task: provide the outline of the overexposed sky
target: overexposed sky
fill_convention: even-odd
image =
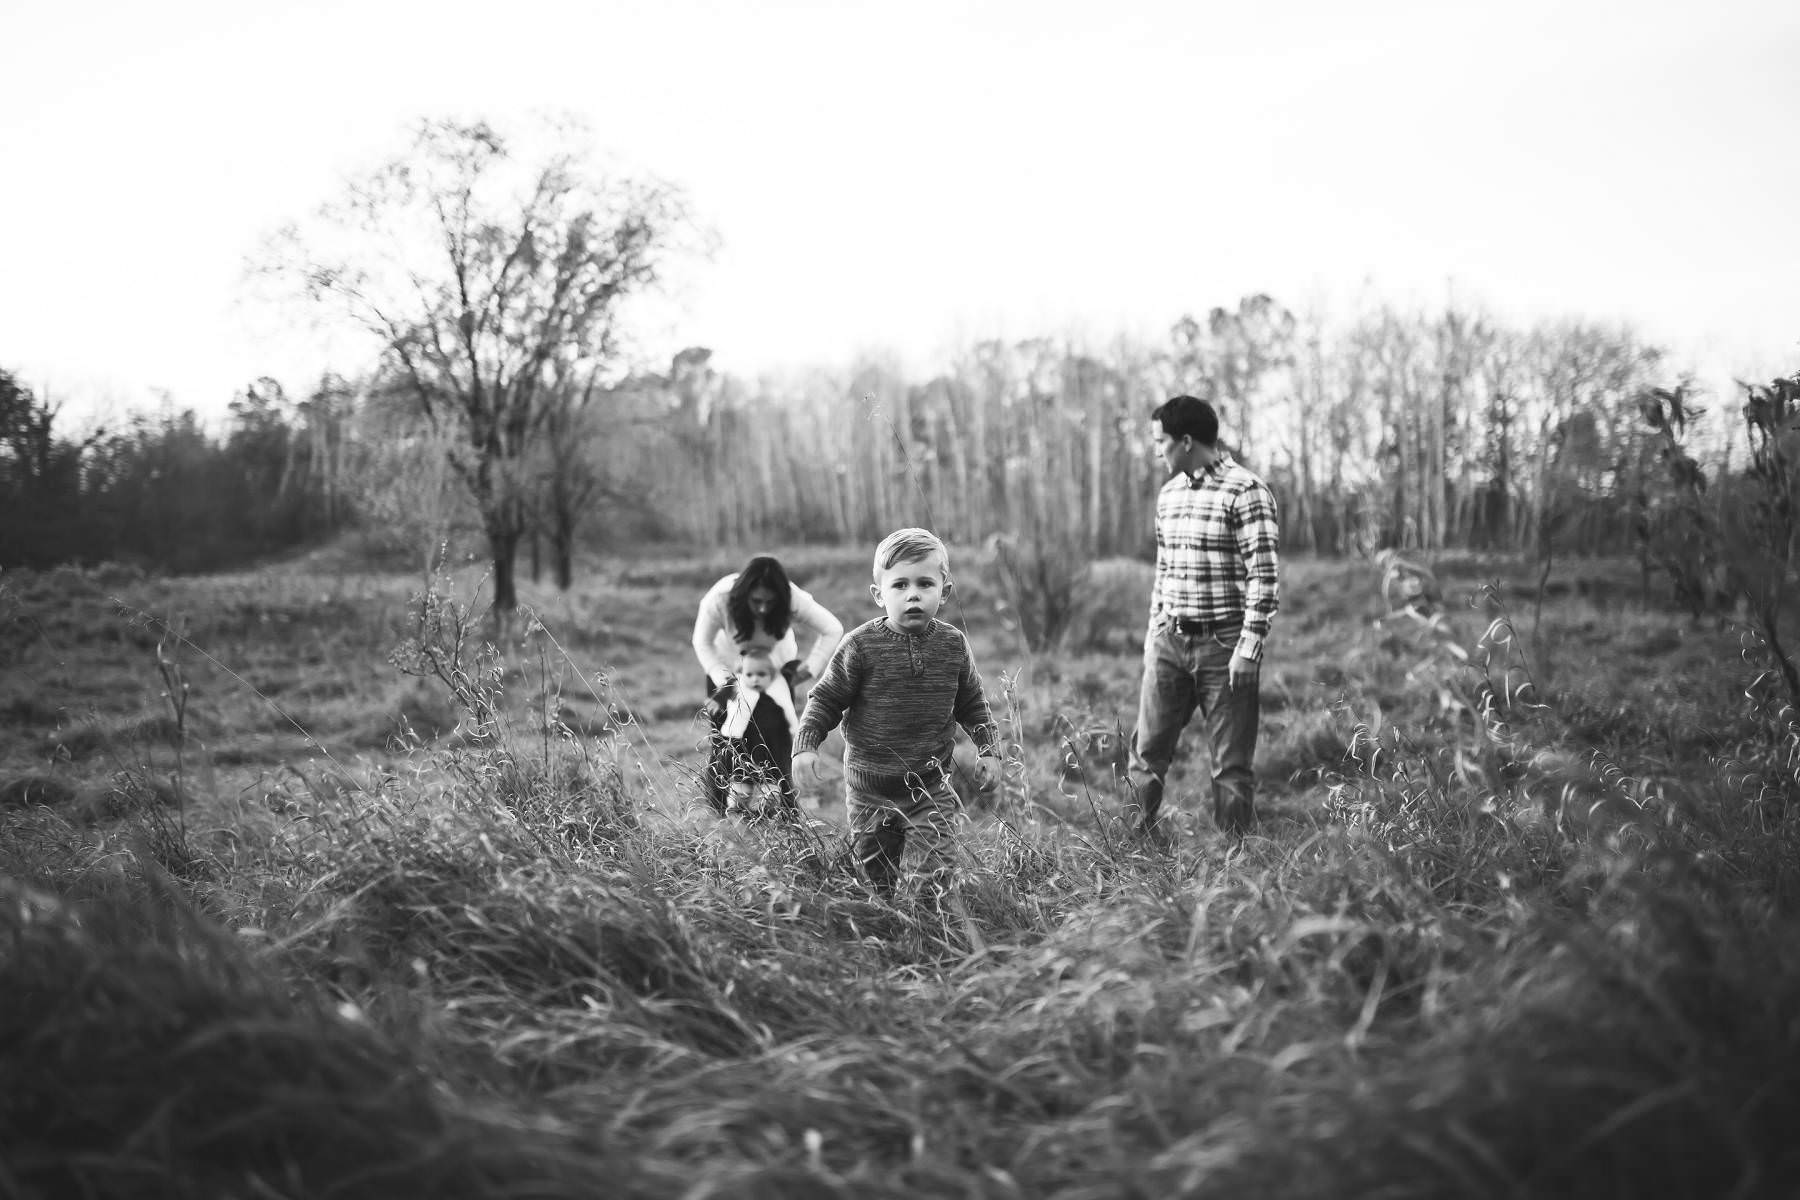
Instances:
[[[1566,315],[1628,321],[1684,354],[1757,377],[1800,368],[1800,11],[1792,0],[1575,0],[1326,2],[801,0],[469,3],[465,0],[14,0],[0,20],[0,363],[77,411],[147,405],[156,388],[207,414],[261,373],[302,391],[335,353],[352,370],[370,361],[365,346],[293,336],[305,316],[250,304],[242,265],[268,231],[338,196],[345,178],[391,152],[424,115],[511,117],[542,109],[580,112],[623,166],[680,184],[721,243],[715,258],[687,266],[674,299],[644,313],[641,341],[654,362],[686,344],[712,346],[718,366],[741,375],[889,350],[920,372],[974,337],[1158,335],[1178,317],[1265,291],[1291,306],[1469,301],[1511,321]]]

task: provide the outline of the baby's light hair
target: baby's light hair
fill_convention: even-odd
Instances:
[[[740,668],[746,662],[754,661],[767,664],[771,670],[775,669],[772,653],[765,647],[747,647],[740,651],[738,660]]]
[[[909,527],[890,532],[876,547],[873,563],[873,576],[878,583],[882,572],[898,563],[921,559],[933,553],[939,556],[945,581],[950,575],[948,552],[944,542],[935,534],[925,528]]]

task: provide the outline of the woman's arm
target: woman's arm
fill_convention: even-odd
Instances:
[[[718,634],[725,629],[728,618],[726,603],[734,576],[727,576],[712,587],[701,600],[692,637],[693,648],[700,665],[715,688],[724,684],[732,675],[730,665],[719,656],[715,643]]]
[[[807,592],[796,585],[791,585],[791,623],[806,628],[814,637],[814,642],[804,661],[809,677],[816,678],[822,675],[844,632],[841,622]]]

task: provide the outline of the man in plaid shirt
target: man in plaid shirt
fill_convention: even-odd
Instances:
[[[1255,825],[1253,761],[1259,722],[1258,678],[1264,643],[1277,608],[1279,531],[1274,497],[1267,485],[1217,446],[1218,418],[1210,403],[1182,394],[1161,405],[1151,414],[1159,455],[1170,476],[1158,494],[1155,523],[1157,552],[1138,718],[1130,765],[1133,830],[1160,847],[1172,846],[1171,822],[1159,822],[1166,775],[1183,731],[1196,708],[1203,714],[1210,747],[1214,821],[1226,833],[1239,837]]]

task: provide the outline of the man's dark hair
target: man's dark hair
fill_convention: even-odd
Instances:
[[[748,595],[757,588],[767,588],[773,593],[773,601],[763,625],[771,637],[778,639],[787,633],[791,617],[791,584],[783,566],[775,557],[758,556],[751,559],[741,571],[729,592],[727,607],[737,640],[744,641],[752,638],[756,629],[756,619],[749,606]]]
[[[1189,436],[1202,445],[1213,446],[1217,441],[1219,426],[1217,413],[1209,403],[1191,395],[1184,394],[1172,397],[1156,408],[1151,415],[1153,420],[1160,423],[1165,433],[1174,439]]]

